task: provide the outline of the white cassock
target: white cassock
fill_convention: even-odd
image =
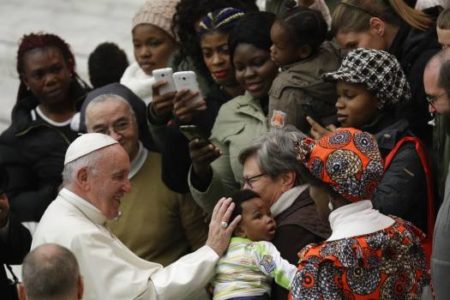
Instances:
[[[133,253],[103,226],[106,219],[100,211],[88,202],[67,189],[62,189],[55,201],[50,204],[42,218],[33,239],[32,249],[44,243],[54,243],[64,246],[72,251],[77,258],[84,281],[85,291],[83,299],[88,300],[99,300],[158,299],[168,300],[175,299],[198,299],[195,295],[202,291],[214,274],[214,268],[219,257],[209,246],[204,246],[193,253],[186,255],[170,265],[164,268],[159,264],[146,261],[140,258]],[[144,227],[137,230],[145,230]]]

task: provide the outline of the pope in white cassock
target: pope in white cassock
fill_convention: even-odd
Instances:
[[[142,299],[194,299],[210,280],[214,274],[214,268],[217,261],[227,248],[230,237],[240,218],[239,216],[228,225],[229,218],[234,207],[230,199],[221,199],[215,208],[211,220],[208,238],[205,246],[164,268],[160,265],[140,259],[104,227],[105,221],[119,216],[119,206],[122,196],[131,189],[128,174],[130,165],[127,153],[119,143],[109,136],[98,133],[88,133],[77,138],[69,147],[66,153],[63,173],[64,187],[45,212],[34,236],[32,249],[44,243],[55,243],[66,247],[74,253],[78,261],[85,285],[85,300]]]

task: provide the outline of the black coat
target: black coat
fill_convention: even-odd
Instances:
[[[39,118],[33,118],[31,111],[36,108],[39,103],[35,97],[31,96],[18,102],[13,109],[11,125],[0,136],[0,164],[6,168],[10,179],[7,192],[10,201],[11,211],[22,221],[39,221],[46,208],[56,196],[61,183],[64,158],[67,147],[77,137],[77,133],[67,127],[62,128],[53,126]],[[80,91],[76,94],[79,103],[84,99],[85,91]]]
[[[427,187],[425,173],[413,143],[405,143],[398,151],[384,175],[376,190],[372,200],[374,208],[384,214],[397,216],[413,223],[425,232],[427,227],[426,207],[427,199]],[[400,139],[407,136],[414,136],[409,127],[409,123],[404,119],[397,121],[390,114],[383,114],[375,122],[361,129],[367,131],[375,135],[381,155],[385,158],[395,146]]]
[[[331,230],[329,222],[324,220],[319,216],[315,205],[309,194],[309,188],[301,193],[290,207],[275,217],[277,228],[275,236],[272,242],[280,252],[281,256],[293,265],[298,265],[298,252],[309,244],[322,242],[328,238],[331,234]],[[288,291],[273,282],[271,300],[282,300],[287,299]]]
[[[6,300],[17,299],[17,295],[13,294],[16,292],[9,284],[9,280],[5,271],[4,266],[6,264],[21,264],[23,259],[30,249],[32,239],[29,231],[14,217],[10,216],[9,225],[6,235],[0,238],[0,260],[2,265],[0,269],[0,298]]]
[[[405,118],[410,122],[411,129],[427,146],[431,145],[432,135],[432,127],[426,124],[431,119],[428,111],[423,82],[423,74],[427,63],[431,57],[440,51],[441,47],[437,41],[437,36],[436,29],[434,25],[425,31],[421,31],[406,24],[402,24],[389,50],[388,51],[397,57],[407,77],[410,84],[412,95],[412,101],[399,106],[398,111],[398,117]],[[436,7],[424,11],[434,18],[439,12]]]

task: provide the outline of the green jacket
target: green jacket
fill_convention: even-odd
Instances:
[[[203,192],[196,189],[191,182],[191,171],[188,179],[190,190],[195,200],[205,211],[212,212],[215,205],[220,198],[229,195],[240,188],[243,182],[243,167],[238,160],[238,156],[241,151],[251,144],[253,139],[267,133],[269,129],[267,119],[260,105],[259,100],[253,98],[247,93],[233,99],[222,105],[212,130],[210,139],[212,143],[221,149],[223,154],[211,164],[212,172],[212,179],[207,189]]]

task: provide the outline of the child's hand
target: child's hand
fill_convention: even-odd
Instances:
[[[310,135],[315,139],[317,140],[321,138],[324,135],[329,132],[332,132],[336,130],[336,126],[332,125],[332,124],[325,127],[322,126],[317,122],[313,119],[311,117],[307,116],[306,118],[307,122],[311,125]]]

